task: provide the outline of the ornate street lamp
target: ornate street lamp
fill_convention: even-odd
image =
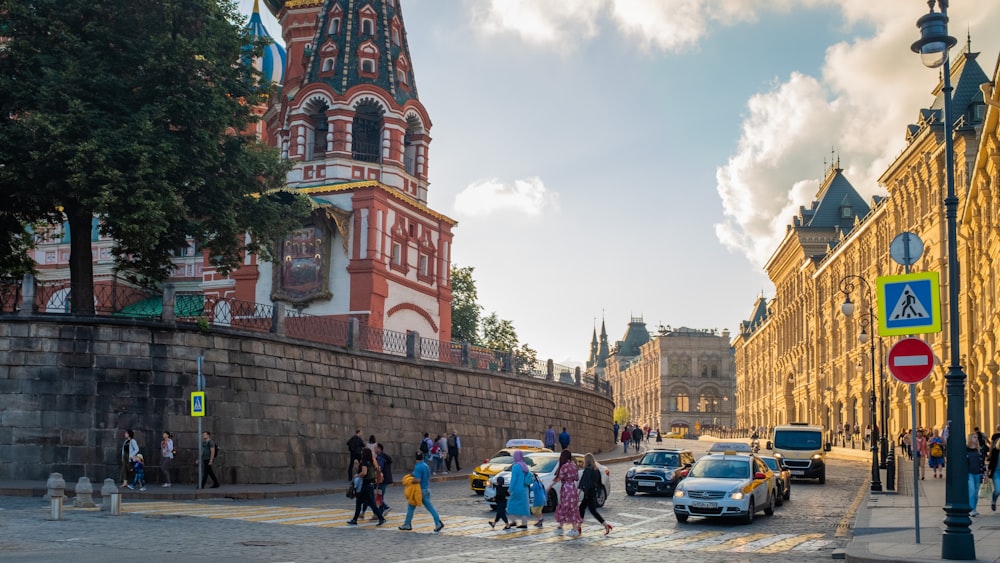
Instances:
[[[951,422],[951,432],[957,439],[949,440],[946,446],[947,459],[945,513],[945,527],[942,538],[942,559],[976,560],[974,539],[970,529],[971,521],[969,515],[971,508],[967,484],[968,474],[964,453],[964,438],[966,434],[964,401],[966,376],[960,364],[959,336],[959,290],[960,276],[957,249],[957,217],[958,199],[955,191],[952,104],[949,51],[957,42],[955,38],[948,35],[947,0],[936,0],[941,12],[934,12],[935,0],[928,0],[929,12],[918,19],[917,24],[922,37],[910,46],[914,52],[920,54],[923,64],[931,68],[943,67],[943,126],[947,192],[944,200],[947,226],[948,300],[950,366],[946,375],[947,417]]]
[[[870,425],[873,432],[878,425],[876,410],[876,393],[874,343],[874,339],[869,337],[868,331],[874,328],[873,323],[877,323],[877,318],[874,314],[871,287],[863,277],[856,275],[847,275],[840,282],[840,288],[845,296],[845,300],[841,307],[843,314],[848,317],[852,317],[855,307],[849,298],[856,286],[853,280],[857,280],[863,287],[868,306],[867,312],[860,316],[859,323],[861,330],[858,339],[861,344],[868,343],[870,348],[871,376],[870,401]],[[870,440],[872,454],[871,481],[870,492],[882,492],[878,458],[879,446],[874,434]]]

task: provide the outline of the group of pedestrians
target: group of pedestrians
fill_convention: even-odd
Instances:
[[[349,468],[351,479],[351,488],[355,502],[355,512],[353,517],[347,524],[356,525],[359,517],[363,518],[368,508],[372,508],[373,518],[378,519],[378,527],[386,522],[384,515],[392,508],[384,502],[386,488],[393,483],[392,458],[384,450],[384,446],[376,440],[375,435],[370,435],[366,443],[361,437],[360,429],[348,440],[347,444],[351,457],[351,464]]]
[[[142,453],[133,429],[125,429],[123,433],[123,441],[120,448],[121,480],[121,487],[126,487],[131,490],[147,491],[147,485],[145,467],[145,457]],[[212,479],[213,483],[212,488],[220,487],[219,481],[213,470],[216,462],[218,451],[216,444],[212,441],[210,432],[206,431],[202,433],[201,453],[195,463],[203,466],[203,476],[201,482],[201,488],[205,488],[208,478]],[[160,450],[160,473],[163,487],[171,487],[174,462],[177,458],[177,445],[171,432],[164,430],[161,435]]]
[[[545,448],[555,451],[555,447],[557,440],[562,450],[566,450],[569,448],[571,441],[571,437],[566,427],[562,427],[562,431],[557,435],[552,424],[550,425],[543,435],[543,444]]]
[[[419,448],[431,469],[432,475],[441,474],[448,474],[452,469],[452,462],[457,472],[461,470],[459,457],[461,448],[461,439],[456,429],[449,435],[438,434],[434,439],[430,439],[430,434],[425,432]]]
[[[652,427],[647,427],[643,428],[638,425],[627,424],[621,429],[620,440],[623,446],[623,453],[628,453],[629,447],[633,447],[637,453],[644,439],[648,444],[649,436],[652,431]],[[659,431],[657,433],[657,441],[662,442]],[[616,427],[616,437],[618,436]]]

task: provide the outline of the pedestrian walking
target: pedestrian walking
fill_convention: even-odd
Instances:
[[[347,440],[346,444],[349,454],[349,462],[347,466],[348,474],[348,480],[353,479],[353,469],[355,465],[355,462],[360,461],[362,452],[365,446],[365,442],[361,436],[361,430],[357,429],[354,436]]]
[[[569,450],[565,450],[560,454],[559,463],[553,483],[553,487],[560,483],[559,498],[555,513],[555,518],[558,530],[562,530],[564,525],[569,525],[573,533],[582,519],[579,514],[579,490],[577,486],[579,475],[579,470]]]
[[[663,442],[663,436],[662,429],[657,429],[656,443],[659,444]]]
[[[638,426],[632,430],[632,439],[634,447],[636,452],[638,452],[643,438],[643,433],[642,429]]]
[[[966,440],[966,460],[968,472],[968,482],[969,504],[971,509],[970,516],[975,517],[979,516],[977,509],[980,488],[982,484],[982,474],[983,461],[979,442],[979,438],[976,431],[967,435]]]
[[[997,424],[995,432],[991,437],[991,444],[987,466],[987,476],[992,479],[993,485],[993,492],[991,496],[991,510],[996,512],[996,507],[997,499],[1000,498],[1000,470],[997,469],[1000,464],[1000,425]]]
[[[596,461],[592,453],[587,453],[585,456],[585,465],[583,473],[580,479],[580,483],[579,487],[583,492],[584,497],[579,506],[579,515],[581,520],[581,524],[577,524],[577,533],[582,534],[582,521],[585,511],[589,510],[592,515],[603,525],[605,531],[603,535],[608,535],[614,526],[606,522],[597,510],[597,497],[601,481],[600,472],[597,468]]]
[[[412,530],[412,518],[417,505],[422,504],[432,517],[435,523],[434,532],[438,532],[445,527],[432,503],[429,486],[430,480],[430,469],[424,461],[424,452],[418,451],[415,455],[416,463],[412,474],[405,475],[403,481],[408,501],[407,513],[403,525],[398,528],[402,530]]]
[[[913,446],[912,441],[913,437],[911,432],[907,431],[903,436],[902,440],[903,444],[908,460],[913,460]]]
[[[455,467],[455,471],[461,471],[459,456],[461,445],[460,435],[459,437],[457,430],[453,430],[452,434],[448,437],[447,446],[447,451],[446,470],[451,471],[452,460],[454,461]]]
[[[619,435],[620,427],[617,421],[613,423],[614,443],[617,444]]]
[[[524,452],[516,449],[513,454],[513,463],[511,467],[511,474],[509,488],[509,495],[507,512],[515,525],[519,519],[522,522],[515,527],[527,529],[527,521],[530,514],[529,497],[532,475],[524,460]]]
[[[509,493],[508,488],[504,486],[505,481],[503,476],[498,476],[495,481],[495,485],[496,492],[494,501],[496,505],[496,513],[494,521],[488,522],[492,529],[502,519],[505,524],[504,530],[508,530],[512,527],[507,516],[507,506]]]
[[[631,430],[629,425],[626,425],[621,435],[621,439],[623,446],[623,453],[628,453],[628,449],[631,443]]]
[[[384,501],[384,494],[386,489],[393,481],[391,470],[392,459],[388,454],[384,452],[384,448],[381,443],[376,443],[373,452],[374,465],[378,468],[373,494],[374,496],[374,504],[378,506],[383,516],[391,509]],[[362,506],[361,518],[364,519],[367,511],[367,506]],[[373,513],[372,520],[377,517]]]
[[[144,459],[141,453],[135,455],[133,462],[133,471],[134,475],[132,483],[127,486],[130,490],[138,488],[141,491],[146,491],[146,485],[144,469]]]
[[[448,438],[444,435],[439,435],[436,441],[438,448],[438,454],[439,458],[437,464],[439,473],[447,474],[450,472],[446,467],[446,460],[450,454],[448,448]]]
[[[556,437],[556,433],[551,424],[544,434],[543,443],[545,448],[555,451]]]
[[[167,431],[162,432],[161,449],[161,462],[160,467],[162,475],[164,481],[162,487],[171,487],[171,468],[176,452],[172,434]]]
[[[928,441],[929,465],[933,472],[933,478],[944,478],[944,470],[945,448],[946,442],[940,436],[936,428],[933,432],[933,437]]]
[[[544,485],[536,474],[531,473],[532,481],[530,499],[531,504],[530,509],[531,514],[537,517],[534,527],[542,528],[544,520],[543,510],[547,503],[547,491]]]
[[[357,520],[364,507],[370,507],[378,520],[377,527],[387,522],[379,508],[375,503],[374,495],[376,472],[371,449],[363,448],[361,459],[354,466],[354,481],[360,480],[361,485],[360,490],[356,490],[355,499],[356,503],[354,517],[346,523],[350,525],[357,525]]]
[[[430,448],[432,474],[443,473],[443,454],[441,446],[441,435],[437,435],[435,439],[431,441]]]
[[[558,439],[562,450],[568,449],[570,442],[570,435],[565,427],[563,427]]]
[[[213,480],[213,484],[211,488],[218,488],[220,485],[213,469],[218,451],[217,445],[213,442],[209,431],[203,431],[202,436],[201,455],[198,463],[202,463],[203,471],[200,488],[204,489],[209,477]]]
[[[919,471],[919,478],[924,481],[927,462],[930,454],[924,429],[918,429],[917,434],[917,441],[914,450],[917,457],[917,463]]]
[[[134,473],[133,464],[135,456],[139,454],[139,447],[134,437],[133,430],[127,428],[124,432],[124,440],[121,446],[120,453],[122,487],[128,486],[134,477]]]

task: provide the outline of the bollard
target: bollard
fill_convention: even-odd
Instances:
[[[93,508],[96,506],[93,500],[93,487],[91,481],[85,476],[79,479],[75,488],[76,494],[73,506],[77,508]]]
[[[887,454],[886,463],[886,489],[890,491],[895,491],[896,466],[895,461],[895,456],[894,452],[895,448],[890,448]]]
[[[57,521],[62,520],[63,504],[65,493],[65,481],[60,473],[52,473],[47,481],[47,496],[49,497],[51,509],[50,520]]]
[[[118,488],[114,479],[109,478],[105,479],[101,490],[102,502],[101,510],[110,512],[113,515],[119,515],[121,512],[121,498]]]

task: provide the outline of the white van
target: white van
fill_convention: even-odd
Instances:
[[[780,425],[773,428],[767,447],[777,459],[790,470],[792,478],[817,478],[820,484],[825,483],[825,455],[830,449],[829,445],[823,443],[824,431],[823,426],[816,426],[803,422],[793,422],[786,425]]]

